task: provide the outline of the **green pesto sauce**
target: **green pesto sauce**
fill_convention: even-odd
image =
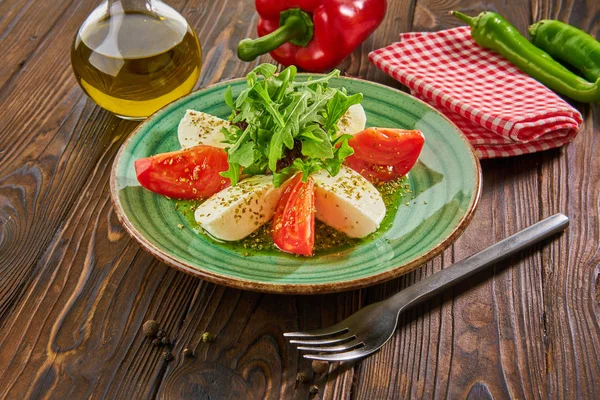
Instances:
[[[388,182],[376,187],[381,194],[386,208],[386,214],[378,230],[364,238],[352,238],[341,232],[317,220],[315,222],[315,233],[314,256],[326,255],[343,251],[362,243],[368,242],[382,235],[391,227],[398,209],[402,203],[412,200],[412,193],[405,177],[398,180]],[[285,253],[277,249],[271,238],[271,222],[267,223],[244,239],[234,242],[220,242],[204,232],[195,220],[194,215],[194,210],[203,201],[175,200],[175,207],[185,218],[188,224],[194,231],[216,244],[241,253],[244,257],[260,253],[284,255],[291,257],[299,257],[299,256]]]

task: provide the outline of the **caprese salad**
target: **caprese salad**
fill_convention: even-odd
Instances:
[[[315,219],[355,239],[370,235],[378,229],[386,213],[385,201],[375,186],[404,177],[417,161],[424,143],[424,136],[420,131],[384,128],[366,128],[366,115],[361,104],[362,94],[350,94],[329,85],[329,79],[339,75],[339,71],[302,81],[296,80],[296,68],[291,66],[276,74],[276,66],[264,63],[247,75],[247,88],[234,99],[230,87],[225,94],[225,102],[233,109],[227,121],[197,110],[188,110],[178,125],[178,137],[181,150],[136,160],[135,167],[138,181],[145,188],[170,198],[204,200],[194,210],[195,221],[208,234],[219,241],[239,241],[251,235],[264,225],[270,223],[270,233],[274,244],[281,251],[306,256],[314,255]]]

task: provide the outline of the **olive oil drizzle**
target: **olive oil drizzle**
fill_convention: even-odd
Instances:
[[[382,196],[386,209],[386,214],[378,230],[364,238],[353,238],[319,221],[315,221],[315,235],[314,256],[321,256],[338,253],[352,248],[360,244],[369,242],[380,236],[392,227],[398,207],[403,203],[412,200],[412,193],[407,177],[388,182],[375,186]],[[193,211],[204,201],[176,200],[175,207],[184,217],[188,226],[200,235],[218,245],[238,252],[245,256],[251,256],[257,254],[274,254],[292,257],[301,257],[285,253],[277,249],[271,238],[271,222],[267,223],[244,239],[234,242],[225,242],[217,240],[205,233],[195,220]]]

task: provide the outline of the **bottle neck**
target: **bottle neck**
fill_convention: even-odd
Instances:
[[[159,2],[159,0],[106,0],[107,5],[107,9],[110,14],[121,14],[127,12],[140,12],[155,13],[155,8],[153,3]]]

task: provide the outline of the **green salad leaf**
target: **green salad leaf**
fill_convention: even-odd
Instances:
[[[304,181],[312,174],[323,169],[336,176],[345,158],[354,152],[348,144],[349,135],[338,136],[337,123],[351,105],[360,103],[363,94],[348,95],[344,90],[329,87],[328,83],[331,78],[339,76],[340,72],[335,70],[328,74],[315,79],[311,77],[303,81],[295,81],[297,72],[296,67],[291,66],[276,74],[276,66],[269,64],[262,64],[246,75],[247,87],[234,100],[231,88],[226,89],[225,102],[232,110],[229,120],[233,125],[223,129],[229,157],[229,169],[220,175],[230,179],[233,185],[237,184],[241,175],[272,174],[274,185],[279,186],[287,179],[297,172],[302,172]]]

